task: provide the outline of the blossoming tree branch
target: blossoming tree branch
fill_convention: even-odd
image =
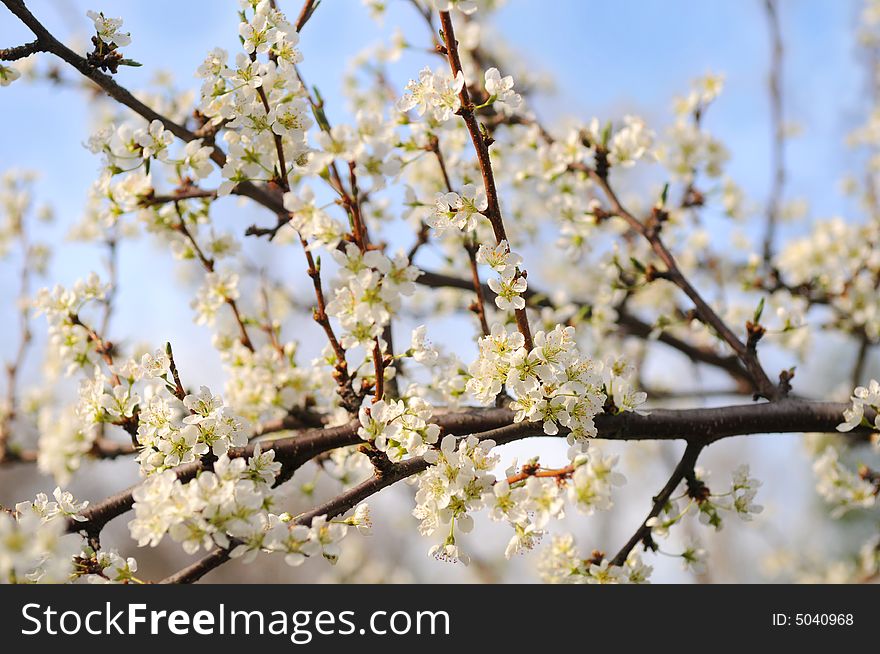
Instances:
[[[662,545],[667,535],[694,521],[711,530],[761,512],[756,481],[744,461],[729,480],[709,478],[699,466],[701,453],[718,440],[756,434],[839,433],[814,454],[819,491],[836,514],[875,507],[880,473],[851,459],[878,444],[880,385],[862,378],[867,356],[880,337],[880,221],[875,164],[853,191],[865,197],[866,220],[820,222],[806,239],[776,243],[785,181],[781,35],[775,0],[765,2],[774,47],[771,77],[775,182],[765,211],[748,211],[743,193],[725,171],[728,152],[703,123],[723,87],[721,75],[706,75],[675,101],[675,124],[653,128],[632,114],[549,125],[533,109],[540,82],[527,71],[512,76],[503,52],[482,36],[498,0],[409,0],[424,32],[398,36],[356,60],[345,86],[353,109],[349,122],[331,124],[320,88],[305,80],[298,35],[327,10],[315,1],[239,0],[239,51],[213,49],[198,68],[199,93],[130,91],[119,81],[136,61],[136,41],[118,19],[90,10],[88,48],[71,49],[45,28],[35,3],[1,0],[6,9],[33,33],[33,41],[0,49],[0,84],[10,96],[48,60],[52,79],[111,99],[87,145],[101,165],[75,238],[101,244],[111,265],[69,286],[39,287],[50,249],[39,241],[39,222],[52,214],[34,203],[31,172],[8,169],[0,187],[0,253],[21,263],[18,315],[18,347],[7,365],[6,394],[0,415],[0,466],[36,465],[60,486],[0,512],[0,581],[147,583],[137,574],[136,550],[171,540],[199,560],[167,575],[166,582],[192,582],[231,559],[281,558],[293,567],[314,556],[334,563],[350,538],[394,516],[370,515],[367,502],[381,489],[406,481],[416,485],[411,523],[435,558],[466,563],[474,521],[491,520],[510,526],[504,557],[541,547],[541,574],[547,581],[636,583],[650,580],[652,557],[665,552],[698,570],[713,559],[697,544],[678,551]],[[201,279],[190,309],[225,365],[223,388],[193,387],[174,355],[188,346],[170,334],[144,348],[123,346],[126,336],[108,333],[117,290],[116,246],[140,230],[149,233]],[[601,553],[567,535],[545,536],[564,514],[612,511],[617,487],[626,481],[604,441],[678,440],[684,452],[617,550]],[[858,344],[849,402],[799,393],[795,365],[822,331],[834,331]],[[325,347],[314,361],[298,354],[303,321],[291,326],[293,282],[248,263],[241,246],[248,239],[302,257],[310,298],[305,309]],[[740,402],[710,408],[698,403],[713,391],[692,385],[645,388],[643,363],[653,351],[717,372],[730,383],[717,391]],[[140,482],[109,497],[82,500],[63,490],[87,459],[111,459],[140,470]],[[75,379],[76,398],[27,394],[21,380],[37,319],[48,323],[45,388]],[[760,237],[724,252],[711,252],[700,219],[710,209],[737,221],[752,213]],[[531,437],[566,440],[567,464],[546,466],[538,456],[517,464],[504,445]],[[385,68],[411,49],[434,58],[402,88],[391,82]],[[432,344],[438,319],[453,320],[472,340],[458,353]],[[306,495],[291,479],[306,468],[329,478],[338,490],[331,496]],[[229,196],[240,196],[245,210],[236,229],[224,232],[211,215]],[[873,53],[880,43],[880,4],[870,2],[863,17],[863,46]],[[876,116],[852,138],[877,158]],[[127,520],[130,541],[108,544],[103,528],[114,520]],[[878,538],[867,542],[861,576],[877,574]],[[781,370],[767,366],[766,347],[791,363]],[[643,170],[661,173],[661,186],[641,183]],[[695,408],[661,408],[670,395]],[[364,3],[381,15],[384,1]]]

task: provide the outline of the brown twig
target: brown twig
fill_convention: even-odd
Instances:
[[[215,199],[217,196],[217,190],[211,190],[203,189],[196,187],[188,187],[175,190],[172,194],[166,195],[158,195],[152,194],[141,199],[141,206],[152,206],[190,199]]]
[[[560,482],[571,477],[575,470],[574,465],[569,465],[559,469],[543,468],[536,464],[527,464],[522,466],[520,472],[512,475],[508,476],[506,480],[508,484],[515,484],[519,482],[524,481],[531,477],[544,478],[554,478]]]
[[[468,241],[466,236],[464,245],[469,261],[473,287],[476,297],[473,309],[478,317],[483,335],[489,335],[490,331],[486,316],[483,286],[480,280],[476,257],[477,247],[475,241]],[[451,194],[454,190],[448,172],[443,154],[439,144],[439,140],[436,135],[432,135],[427,146],[428,150],[433,153],[441,171],[445,187]],[[427,229],[425,229],[424,241],[427,241]]]
[[[467,127],[476,153],[488,202],[487,217],[491,223],[497,244],[508,240],[502,217],[489,151],[489,144],[480,129],[468,91],[466,82],[459,93],[461,105],[459,112]],[[449,63],[453,76],[463,73],[452,19],[449,13],[440,11],[443,38]],[[526,309],[516,309],[515,314],[517,326],[525,341],[526,350],[531,350],[533,345]],[[524,276],[524,272],[518,270],[517,275]]]
[[[181,210],[179,201],[175,201],[174,203],[179,222],[175,227],[187,240],[191,245],[196,256],[207,273],[214,273],[215,269],[215,261],[204,253],[195,237],[186,225],[186,221]],[[235,299],[225,296],[224,301],[230,308],[239,330],[239,339],[243,346],[251,351],[255,350],[254,344],[249,334],[237,302]]]
[[[300,33],[305,25],[312,16],[319,3],[315,0],[307,0],[305,1],[295,24],[295,30]]]
[[[101,460],[110,460],[136,453],[138,450],[134,447],[128,444],[121,444],[105,439],[97,439],[88,453],[89,457]],[[0,465],[14,464],[18,463],[27,464],[32,464],[38,462],[39,454],[38,450],[29,450],[17,451],[13,449],[8,449],[4,458],[0,461]]]
[[[694,304],[697,312],[702,320],[714,330],[719,337],[729,345],[748,371],[756,387],[756,393],[771,400],[778,398],[778,390],[762,367],[755,351],[747,347],[703,298],[680,270],[674,257],[664,243],[660,235],[662,221],[657,219],[657,209],[650,220],[643,223],[624,207],[611,187],[606,177],[593,169],[589,169],[590,175],[602,190],[609,202],[614,213],[624,219],[632,229],[647,239],[653,251],[665,265],[664,277],[680,288]]]

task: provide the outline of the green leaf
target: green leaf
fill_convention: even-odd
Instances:
[[[601,134],[602,146],[607,148],[608,143],[610,139],[612,132],[612,122],[608,121],[605,125]]]
[[[753,321],[756,325],[760,321],[763,311],[765,303],[765,299],[766,298],[762,297],[755,311]]]

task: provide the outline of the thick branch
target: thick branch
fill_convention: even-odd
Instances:
[[[644,538],[647,520],[657,515],[682,479],[691,471],[700,451],[709,444],[730,436],[762,433],[818,431],[832,432],[840,421],[845,404],[783,400],[779,402],[704,409],[678,410],[656,410],[649,417],[631,413],[598,416],[596,422],[600,438],[623,440],[662,439],[683,439],[689,441],[685,454],[665,487],[656,498],[652,511],[614,561],[620,566],[634,546]],[[330,518],[343,514],[370,496],[395,483],[423,471],[428,465],[420,457],[388,466],[382,472],[296,518],[298,524],[310,524],[314,516],[325,515]],[[480,440],[492,440],[501,445],[532,436],[543,435],[537,423],[508,424],[513,415],[506,409],[489,409],[482,418],[478,411],[440,416],[437,422],[444,422],[447,428],[471,427],[459,433],[476,432]],[[165,579],[162,583],[189,583],[194,582],[229,559],[227,550],[216,549],[195,563]],[[505,425],[494,428],[479,430],[478,425],[488,425],[497,420]],[[861,436],[865,429],[849,433]]]

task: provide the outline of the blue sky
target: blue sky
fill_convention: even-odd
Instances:
[[[638,113],[659,130],[671,120],[671,97],[686,92],[692,78],[710,71],[726,74],[725,93],[711,110],[706,124],[733,152],[728,171],[754,201],[764,201],[770,186],[770,127],[767,90],[769,40],[761,0],[649,0],[618,2],[587,0],[511,0],[497,16],[494,29],[534,68],[552,76],[558,92],[536,105],[543,118],[618,116],[624,111]],[[788,144],[789,180],[786,198],[808,197],[813,219],[839,214],[858,218],[854,206],[838,192],[838,180],[855,161],[842,142],[865,108],[865,71],[859,64],[852,35],[860,3],[853,0],[782,0],[781,15],[786,49],[784,94],[787,118],[802,124],[805,134]],[[88,188],[98,172],[100,162],[81,145],[89,133],[89,105],[79,93],[43,85],[18,84],[0,91],[0,115],[4,127],[0,141],[0,171],[12,166],[40,169],[39,199],[53,202],[60,225],[50,232],[56,251],[51,280],[68,283],[101,265],[94,248],[61,240],[68,227],[79,219]],[[157,69],[172,71],[179,87],[198,88],[192,74],[212,46],[236,47],[238,19],[234,0],[104,0],[29,0],[28,6],[59,38],[86,37],[91,24],[84,14],[90,8],[123,18],[134,39],[125,54],[145,64],[142,69],[122,68],[117,80],[131,89],[146,86]],[[186,289],[180,290],[170,257],[146,241],[122,246],[121,293],[112,334],[129,342],[173,340],[206,344],[177,354],[182,370],[190,370],[193,383],[210,380],[220,369],[205,329],[193,325]],[[389,35],[398,24],[413,42],[427,42],[425,26],[404,0],[389,0],[390,10],[383,27],[376,27],[359,0],[324,0],[301,38],[306,80],[319,83],[333,123],[349,120],[340,88],[346,61],[365,46]],[[31,40],[29,33],[0,7],[0,48]],[[16,291],[14,262],[1,261],[0,306],[10,306]],[[422,66],[423,58],[405,58],[391,70],[399,87]],[[0,344],[0,359],[10,355],[16,339],[4,338]],[[299,0],[279,0],[279,5],[293,15],[299,11]],[[785,473],[775,464],[764,464],[769,479]],[[809,222],[784,227],[787,233],[803,232]],[[782,439],[777,448],[792,448],[795,439]],[[244,226],[260,218],[248,210]]]

